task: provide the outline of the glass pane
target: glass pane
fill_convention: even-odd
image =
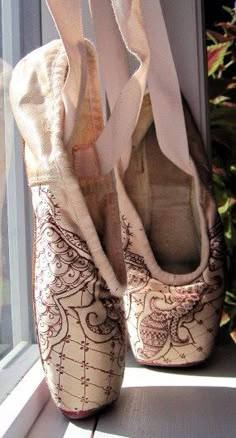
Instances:
[[[11,75],[11,66],[2,59],[2,45],[1,43],[0,52],[0,133],[0,359],[7,353],[9,352],[13,345],[12,332],[11,300],[11,298],[9,264],[8,230],[7,211],[7,188],[6,184],[7,174],[6,156],[5,133],[5,123],[6,111],[4,111],[4,103],[8,98],[8,87]]]

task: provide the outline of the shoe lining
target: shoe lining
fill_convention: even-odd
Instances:
[[[101,243],[103,250],[110,262],[118,280],[123,285],[126,281],[126,276],[121,237],[118,200],[112,173],[102,176],[100,174],[98,161],[94,145],[104,126],[98,77],[96,57],[94,48],[89,44],[87,44],[87,71],[86,86],[83,101],[80,108],[76,115],[76,121],[73,133],[70,141],[67,147],[68,152],[72,158],[75,175],[79,180],[81,189],[90,215]]]
[[[159,266],[165,271],[175,274],[187,274],[192,272],[199,266],[201,258],[201,248],[199,236],[199,232],[196,214],[192,207],[192,202],[195,197],[192,177],[186,174],[165,157],[161,151],[156,138],[154,125],[153,123],[141,142],[133,148],[129,165],[125,175],[125,188],[141,219],[155,257]]]

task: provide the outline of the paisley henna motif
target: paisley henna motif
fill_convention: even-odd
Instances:
[[[37,309],[37,322],[41,343],[44,347],[42,353],[45,360],[48,356],[53,345],[58,344],[65,336],[68,331],[67,315],[72,314],[84,324],[84,332],[96,342],[96,337],[92,334],[104,335],[104,342],[116,335],[119,326],[117,322],[121,317],[120,305],[119,300],[111,296],[106,287],[105,283],[99,278],[97,270],[91,258],[86,242],[71,232],[62,228],[56,223],[55,218],[58,214],[58,206],[53,204],[53,196],[50,191],[40,188],[39,196],[41,200],[35,211],[37,222],[36,234],[37,238],[36,242],[35,295],[35,301]],[[86,317],[79,316],[81,308],[87,308]]]
[[[101,277],[93,261],[87,244],[81,237],[62,226],[62,212],[51,190],[46,186],[32,187],[35,218],[35,276],[34,299],[35,318],[41,355],[48,384],[55,401],[62,409],[74,411],[77,409],[84,410],[87,403],[94,408],[99,407],[99,400],[92,399],[93,377],[96,383],[97,373],[101,374],[100,380],[104,383],[104,396],[109,402],[118,396],[114,389],[121,384],[114,385],[114,381],[121,381],[123,373],[125,353],[125,334],[123,308],[120,300],[112,295],[105,282]],[[68,394],[68,379],[70,379],[70,386],[81,387],[80,391],[75,390],[76,395]],[[100,395],[103,390],[101,386]]]
[[[225,256],[222,228],[220,221],[209,231],[210,247],[209,263],[203,274],[191,284],[183,286],[167,286],[152,278],[143,258],[132,252],[132,239],[131,226],[127,227],[126,220],[123,216],[123,230],[129,231],[129,237],[123,240],[128,243],[124,248],[125,259],[128,272],[128,289],[125,297],[126,309],[126,315],[131,336],[131,343],[138,360],[154,364],[158,362],[162,364],[166,363],[170,365],[176,361],[184,364],[191,363],[191,357],[189,361],[185,356],[183,347],[189,351],[203,352],[204,348],[204,329],[209,335],[216,332],[219,319],[219,312],[222,304],[223,294],[223,271]],[[177,359],[173,357],[173,351],[178,352]]]

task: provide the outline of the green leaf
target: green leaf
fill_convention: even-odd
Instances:
[[[225,311],[224,310],[221,317],[220,326],[221,327],[227,324],[230,320],[230,315]]]
[[[232,227],[232,222],[230,216],[228,215],[227,217],[225,229],[225,233],[224,234],[226,239],[228,240],[232,240],[232,232],[233,234]],[[226,211],[227,213],[227,210]]]
[[[224,190],[221,189],[216,186],[215,185],[214,190],[215,198],[218,209],[222,207],[226,203],[227,199],[227,195]]]
[[[235,11],[234,13],[234,10],[229,7],[225,6],[222,6],[222,9],[231,15],[234,15]]]
[[[230,334],[231,337],[235,344],[236,342],[236,329],[235,329],[231,331]]]
[[[234,32],[236,32],[236,27],[233,23],[225,22],[220,22],[222,23],[218,23],[214,26],[219,27],[229,30],[228,29]]]
[[[215,186],[219,188],[220,190],[221,188],[221,191],[225,190],[225,185],[224,176],[220,173],[213,169],[213,180],[215,184]]]
[[[235,300],[234,302],[236,305],[236,294],[231,293],[233,292],[227,291],[226,292],[226,297],[230,297],[231,299]]]
[[[235,164],[230,166],[230,171],[234,174],[236,175],[236,165]]]
[[[232,38],[229,37],[229,38],[221,33],[217,32],[218,31],[207,30],[207,39],[215,44],[219,43],[223,43],[228,41]]]
[[[222,104],[223,103],[229,100],[230,100],[230,98],[226,96],[222,96],[224,95],[220,96],[219,96],[213,99],[212,102],[213,103],[216,105]]]
[[[230,198],[227,198],[227,199],[223,206],[220,207],[219,210],[220,215],[222,215],[226,213],[230,207]]]
[[[235,89],[236,89],[236,82],[231,82],[227,87],[228,90]]]
[[[233,307],[236,305],[235,302],[236,301],[230,300],[227,296],[225,299],[225,302],[230,309],[231,305]]]
[[[224,42],[226,43],[221,43],[209,46],[207,49],[208,69],[208,76],[212,76],[219,68],[219,67],[223,65],[225,55],[226,55],[228,50],[232,43],[233,42]]]

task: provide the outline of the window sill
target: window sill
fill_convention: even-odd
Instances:
[[[39,352],[37,344],[30,345],[26,342],[20,342],[17,346],[6,355],[0,362],[0,406],[6,398],[31,368],[37,360],[39,356]]]
[[[236,421],[234,412],[236,401],[236,376],[236,346],[233,343],[217,347],[213,356],[206,364],[194,368],[176,369],[149,368],[138,365],[129,351],[123,386],[119,400],[113,407],[97,416],[76,422],[66,419],[55,407],[54,403],[49,398],[46,386],[43,382],[41,363],[36,364],[36,377],[40,374],[41,384],[36,385],[36,394],[31,390],[25,403],[26,407],[21,412],[18,408],[18,414],[21,418],[16,428],[10,430],[11,434],[3,436],[9,438],[41,438],[45,437],[58,438],[70,438],[74,437],[89,438],[117,437],[121,438],[134,436],[138,438],[158,436],[175,436],[175,438],[196,438],[200,436],[220,438],[224,436],[231,438],[236,437]],[[19,435],[19,428],[23,422],[24,427]],[[27,427],[24,420],[27,412]],[[32,383],[32,376],[27,380]],[[32,423],[31,429],[26,429]]]
[[[30,428],[49,398],[49,392],[46,385],[40,359],[38,360],[27,373],[0,406],[0,437],[9,438],[25,438]],[[27,358],[33,360],[35,353],[39,351],[37,346],[31,346],[31,349],[27,350]],[[27,367],[27,361],[24,362],[23,353],[20,361]],[[23,368],[21,366],[20,373],[17,369],[18,379],[20,374],[22,375]],[[16,373],[16,363],[14,363],[14,368],[12,373],[14,376],[14,370]],[[7,373],[10,370],[6,370]]]

